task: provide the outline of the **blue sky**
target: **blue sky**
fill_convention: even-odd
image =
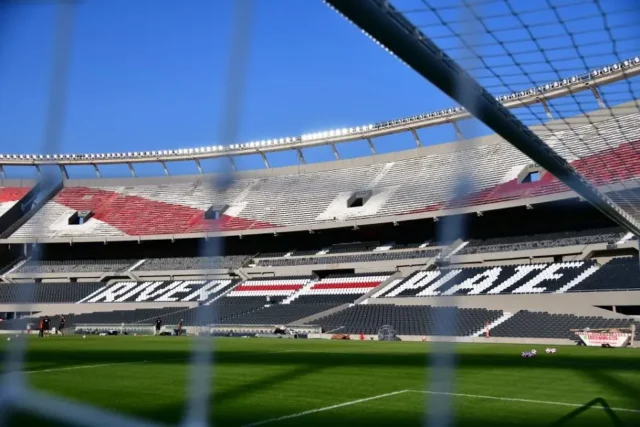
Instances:
[[[399,61],[382,50],[320,0],[254,0],[253,21],[247,24],[250,38],[250,51],[235,141],[219,141],[227,110],[224,98],[228,78],[233,0],[86,0],[77,5],[61,152],[73,153],[108,152],[186,148],[291,136],[315,131],[368,124],[449,107],[456,104]],[[583,6],[559,8],[560,17],[552,14],[551,9],[536,14],[531,1],[514,0],[510,10],[504,0],[481,6],[493,35],[516,41],[507,47],[523,65],[516,66],[498,46],[497,39],[485,35],[479,48],[503,82],[482,71],[471,72],[497,94],[545,83],[557,75],[568,76],[633,55],[638,39],[629,14],[617,13],[634,7],[634,2],[613,0],[585,1]],[[7,153],[36,153],[42,151],[56,7],[52,2],[28,2],[0,6],[0,151]],[[450,0],[430,1],[437,13],[415,12],[406,15],[454,56],[464,56],[459,38],[451,37],[438,18],[449,22],[468,19]],[[379,153],[415,147],[410,133],[377,139]],[[455,140],[455,135],[450,125],[419,132],[425,145]],[[370,154],[367,144],[357,143],[339,145],[340,154],[345,158]],[[308,162],[332,160],[333,156],[328,147],[305,150]],[[534,26],[532,35],[522,31],[500,32],[514,24],[513,12]],[[296,163],[294,152],[269,155],[272,167]],[[264,167],[258,155],[235,159],[240,169]],[[425,9],[425,4],[418,0],[395,0],[399,10]],[[629,90],[627,83],[610,92],[611,101],[620,102]],[[530,124],[542,117],[542,110],[534,108],[520,113]],[[172,173],[195,173],[194,165],[169,164]],[[159,164],[137,167],[140,175],[161,174]],[[72,177],[93,176],[91,168],[70,168]],[[125,166],[105,167],[105,175],[129,174]],[[485,31],[464,23],[451,25],[457,32]],[[564,18],[570,22],[545,29],[534,25]],[[596,105],[586,96],[577,100],[578,108],[593,109]],[[467,135],[487,132],[481,126],[463,126]],[[571,109],[566,99],[555,107],[562,114]],[[206,171],[216,169],[217,161],[203,162]],[[547,56],[532,53],[536,48],[549,49]],[[552,4],[576,4],[576,0],[563,0]],[[608,22],[596,15],[604,10]],[[620,39],[614,50],[610,39]],[[526,40],[539,38],[539,45]],[[566,32],[576,32],[573,41]],[[574,43],[585,45],[576,51]],[[556,70],[548,63],[557,61]],[[461,60],[468,68],[474,64]]]

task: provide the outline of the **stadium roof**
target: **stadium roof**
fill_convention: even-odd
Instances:
[[[98,166],[105,164],[129,164],[133,174],[135,174],[132,164],[139,163],[185,161],[195,161],[202,174],[199,160],[224,157],[230,158],[233,166],[233,156],[252,154],[261,154],[266,165],[270,166],[264,153],[287,150],[297,150],[300,163],[306,163],[301,150],[308,147],[330,145],[333,149],[336,159],[340,159],[334,144],[360,140],[367,140],[373,154],[377,154],[372,139],[391,134],[403,132],[412,132],[417,147],[423,146],[415,130],[422,128],[450,124],[456,126],[457,135],[461,136],[455,123],[472,117],[464,108],[460,106],[374,124],[330,130],[297,136],[271,139],[226,145],[207,146],[191,148],[136,152],[65,154],[0,154],[0,165],[27,166],[57,165],[63,167],[77,165],[95,165],[97,176],[101,177]],[[543,106],[549,119],[556,118],[548,106],[548,102],[554,99],[573,95],[580,92],[593,91],[596,96],[595,88],[621,81],[640,74],[640,57],[637,56],[583,73],[496,97],[505,107],[512,109],[538,104]]]

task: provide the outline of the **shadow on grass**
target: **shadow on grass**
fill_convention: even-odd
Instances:
[[[424,368],[426,363],[426,353],[386,353],[348,352],[312,352],[292,350],[280,353],[266,353],[242,351],[216,351],[215,361],[217,365],[246,365],[293,366],[300,364],[331,367],[340,366],[348,367],[353,366],[361,367],[374,366],[381,367]],[[609,369],[624,371],[637,372],[639,367],[637,355],[611,357],[605,354],[586,357],[568,355],[561,357],[539,357],[535,359],[524,359],[514,352],[513,354],[477,353],[472,354],[464,353],[457,355],[458,367],[494,368],[519,368],[578,369],[591,374],[596,378],[596,372]],[[189,362],[190,353],[188,349],[143,350],[139,349],[86,350],[75,347],[67,350],[38,348],[29,352],[27,362],[45,369],[94,364],[158,362],[168,364],[184,364]]]
[[[602,407],[611,422],[608,426],[615,427],[624,427],[625,424],[612,409],[608,403],[602,398],[596,398],[566,415],[550,425],[549,427],[562,427],[569,423],[577,419],[586,412],[590,410],[601,410],[597,407]],[[604,424],[603,427],[607,427]]]

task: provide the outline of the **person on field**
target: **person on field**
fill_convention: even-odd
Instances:
[[[39,336],[40,338],[44,337],[44,320],[41,318],[40,318],[38,326],[39,332]]]
[[[45,316],[43,320],[44,337],[45,335],[46,337],[49,333],[50,327],[50,318],[49,320],[48,316]]]
[[[64,316],[61,316],[59,323],[58,330],[61,335],[64,336],[65,318]]]
[[[180,319],[179,324],[178,322],[177,336],[181,336],[182,332],[183,319]]]
[[[162,324],[162,320],[159,318],[157,318],[155,326],[155,335],[158,336],[160,335],[160,331]]]

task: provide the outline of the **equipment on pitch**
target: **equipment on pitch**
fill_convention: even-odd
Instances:
[[[384,325],[379,329],[378,334],[378,340],[381,341],[400,341],[400,339],[397,335],[395,330],[392,326],[388,325]]]
[[[579,339],[578,345],[602,347],[608,347],[606,348],[617,347],[615,348],[633,346],[633,344],[635,333],[635,325],[633,324],[628,328],[617,328],[613,329],[609,328],[601,329],[592,329],[588,328],[582,329],[571,329],[571,332],[574,332]]]

